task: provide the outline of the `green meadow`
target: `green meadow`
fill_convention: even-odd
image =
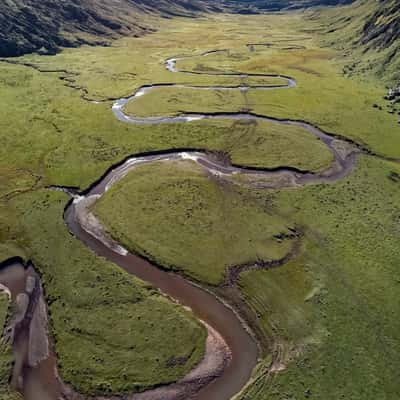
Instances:
[[[309,392],[311,397],[331,399],[345,398],[358,399],[395,399],[398,392],[399,343],[398,338],[399,321],[397,317],[400,311],[397,299],[400,293],[398,266],[399,209],[400,185],[389,178],[400,171],[399,165],[362,156],[354,174],[339,183],[270,193],[270,201],[279,213],[306,227],[306,239],[301,257],[278,270],[249,272],[241,276],[240,287],[247,302],[258,317],[268,345],[275,352],[276,364],[282,367],[283,372],[271,373],[266,367],[257,373],[254,384],[249,387],[242,398],[261,399],[267,398],[276,399],[300,398]]]

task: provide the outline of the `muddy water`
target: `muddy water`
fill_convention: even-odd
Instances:
[[[124,254],[114,251],[82,228],[77,220],[76,209],[73,204],[66,212],[66,222],[73,233],[97,254],[104,257],[120,266],[128,272],[153,285],[182,304],[191,308],[196,316],[210,325],[224,338],[232,353],[232,360],[221,377],[217,379],[197,394],[194,398],[198,400],[219,400],[228,399],[240,390],[249,379],[252,369],[256,365],[258,352],[257,346],[232,310],[224,305],[209,293],[193,285],[183,278],[177,275],[163,271],[141,258],[130,253]]]
[[[55,400],[60,398],[61,392],[61,387],[56,376],[56,362],[54,357],[50,352],[47,340],[47,332],[37,328],[32,322],[38,315],[40,305],[44,306],[44,299],[39,277],[34,270],[32,266],[26,267],[19,261],[0,266],[0,284],[5,286],[11,293],[12,307],[14,314],[6,330],[6,335],[12,330],[12,336],[8,338],[13,349],[14,360],[15,360],[10,384],[13,389],[21,392],[25,400]],[[43,360],[35,359],[43,343],[46,353]],[[30,299],[26,309],[22,311],[21,302],[22,297]],[[29,288],[28,279],[36,284],[31,293]]]

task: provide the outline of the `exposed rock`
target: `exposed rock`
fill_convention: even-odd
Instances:
[[[15,315],[14,324],[18,324],[22,322],[24,319],[26,315],[30,301],[30,300],[29,296],[25,293],[19,293],[16,299],[16,308]]]
[[[36,280],[35,277],[31,276],[28,276],[26,280],[26,289],[25,287],[26,292],[30,295],[32,294],[36,284]]]
[[[400,97],[400,83],[399,86],[389,89],[388,94],[385,98],[387,100],[393,101],[397,101]]]
[[[33,316],[31,321],[29,339],[29,351],[28,358],[29,366],[34,367],[44,360],[48,358],[49,354],[49,344],[47,332],[48,321],[47,316],[47,308],[43,297],[42,290],[40,287],[40,295],[33,313]]]
[[[361,42],[369,47],[373,47],[381,49],[387,48],[400,39],[400,3],[396,0],[375,0],[375,6],[373,14],[370,15],[363,28]]]
[[[391,171],[388,176],[389,179],[396,183],[400,183],[400,174],[396,172],[392,171]]]

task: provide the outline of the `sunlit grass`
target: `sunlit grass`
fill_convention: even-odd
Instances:
[[[282,258],[290,249],[292,244],[290,240],[282,242],[276,238],[281,234],[288,234],[288,228],[283,220],[266,212],[267,204],[259,203],[250,191],[241,191],[234,187],[209,178],[199,167],[191,164],[183,163],[172,165],[161,163],[160,164],[140,167],[104,195],[95,207],[95,211],[110,230],[112,235],[130,249],[153,259],[165,267],[181,271],[199,280],[214,284],[221,283],[228,267],[260,260],[273,260]]]

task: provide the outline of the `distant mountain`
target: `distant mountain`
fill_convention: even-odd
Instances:
[[[212,4],[215,3],[198,0],[69,0],[0,0],[0,56],[16,56],[39,50],[46,53],[55,53],[60,46],[68,47],[83,44],[95,44],[102,43],[106,40],[124,35],[138,36],[153,30],[148,20],[152,16],[170,17],[175,15],[190,16],[203,11],[215,11],[219,9]]]
[[[255,13],[265,10],[276,10],[288,7],[298,7],[325,4],[336,4],[351,1],[349,0],[84,0],[0,0],[0,57],[17,56],[27,53],[37,51],[49,54],[55,53],[60,47],[66,47],[77,46],[81,44],[103,44],[109,40],[123,36],[137,36],[142,35],[153,30],[154,26],[149,19],[153,16],[169,17],[176,16],[194,16],[201,12],[216,11],[228,8],[230,12],[249,13]]]
[[[275,11],[287,9],[294,9],[318,6],[329,6],[350,3],[355,0],[226,0],[223,2],[225,6],[229,6],[234,8],[236,12],[245,13],[256,13],[262,11]]]
[[[347,4],[353,0],[83,0],[0,0],[0,57],[16,56],[35,51],[50,54],[57,52],[60,47],[69,47],[84,44],[106,44],[109,40],[124,36],[139,36],[152,31],[158,26],[155,17],[196,16],[204,12],[227,10],[245,14],[313,6]],[[358,0],[353,4],[330,12],[326,22],[331,32],[341,32],[341,35],[327,35],[339,43],[352,41],[352,45],[361,46],[366,50],[386,51],[390,47],[393,51],[388,53],[383,61],[387,62],[394,54],[400,33],[400,0]]]

